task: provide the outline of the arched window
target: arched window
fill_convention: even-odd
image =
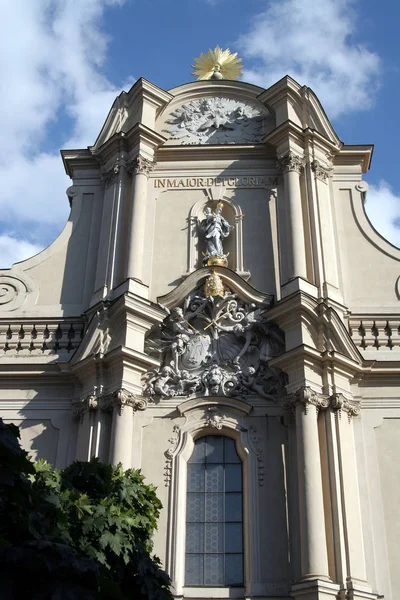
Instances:
[[[233,439],[223,436],[206,436],[196,440],[193,452],[187,466],[186,550],[185,559],[185,586],[243,586],[243,507],[242,464]]]

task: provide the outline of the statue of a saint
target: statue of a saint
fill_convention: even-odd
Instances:
[[[219,203],[214,213],[207,206],[204,212],[205,218],[200,223],[200,228],[204,234],[206,249],[206,256],[225,256],[223,248],[222,240],[227,237],[233,228],[222,215],[222,209]]]

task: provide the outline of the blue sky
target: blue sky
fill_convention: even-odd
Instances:
[[[400,181],[397,176],[400,117],[398,110],[400,55],[398,36],[400,5],[394,0],[377,3],[371,0],[173,0],[12,0],[0,0],[3,28],[0,40],[1,87],[0,102],[0,176],[2,184],[0,198],[0,265],[4,267],[35,253],[55,239],[68,218],[69,208],[65,191],[70,182],[64,174],[59,148],[85,147],[93,143],[116,95],[142,76],[165,90],[192,80],[191,65],[196,56],[217,44],[238,52],[245,66],[243,80],[267,87],[286,74],[311,87],[318,96],[342,141],[349,144],[375,143],[372,167],[366,178],[370,186],[366,208],[373,225],[393,244],[400,246]]]

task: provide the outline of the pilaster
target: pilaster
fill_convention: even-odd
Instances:
[[[287,242],[291,249],[288,255],[288,268],[286,276],[282,278],[282,284],[296,277],[307,278],[307,271],[304,228],[303,210],[300,183],[300,176],[304,169],[304,158],[291,150],[280,157],[278,162],[283,175],[284,183],[285,205],[285,211],[287,215]]]
[[[132,175],[132,183],[131,204],[128,230],[127,253],[125,273],[125,277],[143,281],[144,273],[144,260],[146,229],[146,219],[147,199],[148,179],[151,171],[154,169],[155,163],[139,154],[129,163],[128,168]]]
[[[302,386],[292,395],[284,400],[284,407],[294,409],[296,420],[296,426],[298,473],[300,520],[301,558],[301,581],[320,579],[329,581],[329,574],[325,528],[325,524],[318,428],[317,419],[319,411],[328,408],[328,399],[308,386]]]

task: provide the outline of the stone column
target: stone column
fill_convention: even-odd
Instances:
[[[287,215],[286,223],[287,227],[286,229],[291,251],[289,255],[288,275],[288,280],[297,277],[307,278],[304,226],[300,181],[300,175],[304,168],[304,159],[291,151],[279,159],[280,167],[283,173],[285,200],[285,207]],[[280,241],[285,244],[285,239]]]
[[[135,410],[144,410],[148,404],[144,398],[138,398],[124,388],[116,391],[106,399],[103,405],[103,410],[112,411],[112,424],[110,445],[109,458],[109,462],[115,465],[121,462],[124,469],[131,468],[132,464],[133,419]]]
[[[322,397],[309,387],[305,386],[298,390],[285,406],[289,405],[295,410],[296,420],[297,455],[299,495],[301,554],[301,581],[321,579],[329,581],[329,576],[322,483],[320,453],[317,418],[319,410],[328,407],[328,400]]]
[[[339,514],[342,520],[344,536],[345,554],[341,561],[345,566],[346,585],[349,599],[364,598],[364,594],[372,591],[366,580],[366,571],[364,545],[361,516],[360,498],[358,485],[353,424],[353,418],[359,414],[360,408],[358,403],[348,400],[341,392],[331,395],[330,402],[335,415],[335,425],[338,454],[340,489],[341,500]]]
[[[132,184],[131,211],[129,221],[127,248],[127,260],[125,274],[125,278],[133,278],[142,281],[143,277],[143,265],[145,242],[146,208],[147,210],[147,192],[148,178],[150,173],[154,167],[154,163],[138,154],[134,160],[129,163],[128,168],[132,173]]]

